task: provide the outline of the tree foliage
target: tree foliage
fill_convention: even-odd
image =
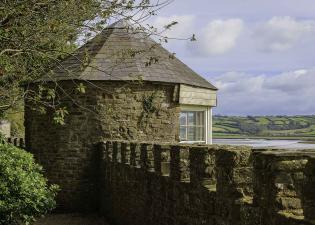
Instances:
[[[136,23],[141,23],[151,16],[156,14],[158,10],[171,2],[172,0],[157,1],[143,0],[30,0],[4,0],[0,2],[0,114],[4,115],[6,111],[13,108],[27,96],[32,96],[30,100],[34,102],[38,105],[38,109],[43,111],[46,108],[52,108],[57,112],[56,117],[65,113],[60,113],[63,106],[57,104],[57,101],[51,101],[54,97],[54,89],[44,90],[46,97],[51,99],[42,99],[41,93],[32,93],[28,86],[30,82],[36,80],[49,71],[53,65],[59,65],[60,60],[68,56],[77,48],[78,44],[84,44],[87,40],[100,31],[109,23],[122,18],[128,19]],[[148,26],[147,29],[153,30],[153,27]],[[78,90],[84,91],[81,85]],[[168,29],[176,23],[167,26]],[[59,117],[55,121],[61,121]],[[25,86],[24,90],[21,86]]]
[[[58,188],[54,185],[49,186],[42,173],[42,167],[35,163],[32,155],[20,149],[8,144],[0,144],[0,225],[23,224],[28,224],[33,221],[38,217],[42,216],[55,207],[55,201],[54,199]]]

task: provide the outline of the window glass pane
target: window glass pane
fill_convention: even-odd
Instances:
[[[196,125],[203,126],[204,126],[204,112],[196,112],[196,116],[197,120],[196,121]]]
[[[196,141],[196,131],[195,127],[190,127],[186,128],[188,129],[188,135],[187,140],[190,141]]]
[[[188,125],[191,126],[196,125],[196,113],[194,112],[189,112],[187,113],[188,117]]]
[[[183,141],[187,140],[186,135],[186,127],[180,127],[180,140]]]
[[[204,141],[205,139],[205,112],[201,111],[185,111],[180,113],[180,140],[183,141]]]
[[[186,126],[186,119],[187,113],[183,112],[182,112],[180,114],[180,125],[182,126]]]
[[[200,127],[196,128],[196,140],[199,141],[203,141],[204,139],[204,128],[203,127]]]

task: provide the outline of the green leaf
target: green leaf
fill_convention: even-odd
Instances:
[[[86,92],[86,86],[82,83],[80,83],[76,88],[76,90],[80,93],[85,94]]]
[[[66,115],[70,114],[69,113],[66,108],[67,107],[63,107],[61,108],[60,108],[55,111],[53,119],[55,123],[61,125],[65,125],[65,119]]]
[[[0,144],[0,218],[0,224],[30,224],[37,218],[45,214],[51,210],[57,205],[54,199],[59,188],[55,185],[48,186],[46,178],[43,175],[42,167],[35,163],[33,156],[28,152],[5,143],[6,144]]]

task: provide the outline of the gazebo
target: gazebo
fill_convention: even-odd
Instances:
[[[47,73],[38,81],[31,84],[31,88],[37,89],[38,85],[57,86],[61,96],[61,103],[69,112],[63,126],[54,124],[52,113],[41,114],[25,102],[26,148],[33,152],[38,160],[43,166],[50,182],[59,184],[61,188],[58,203],[66,208],[74,210],[84,203],[89,208],[89,202],[93,201],[93,193],[95,189],[95,163],[97,159],[93,146],[101,140],[126,140],[149,141],[162,143],[181,142],[212,144],[212,108],[216,106],[217,100],[216,96],[217,88],[192,70],[142,31],[132,26],[126,20],[121,20],[107,27],[99,34],[59,64],[54,67],[53,72]],[[76,91],[78,86],[84,86],[84,93]]]

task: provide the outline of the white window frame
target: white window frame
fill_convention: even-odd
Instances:
[[[205,117],[204,120],[205,124],[204,125],[205,132],[204,130],[205,136],[205,141],[180,141],[180,143],[199,143],[208,144],[212,144],[212,107],[200,106],[184,105],[180,105],[181,111],[196,112],[204,112]]]

